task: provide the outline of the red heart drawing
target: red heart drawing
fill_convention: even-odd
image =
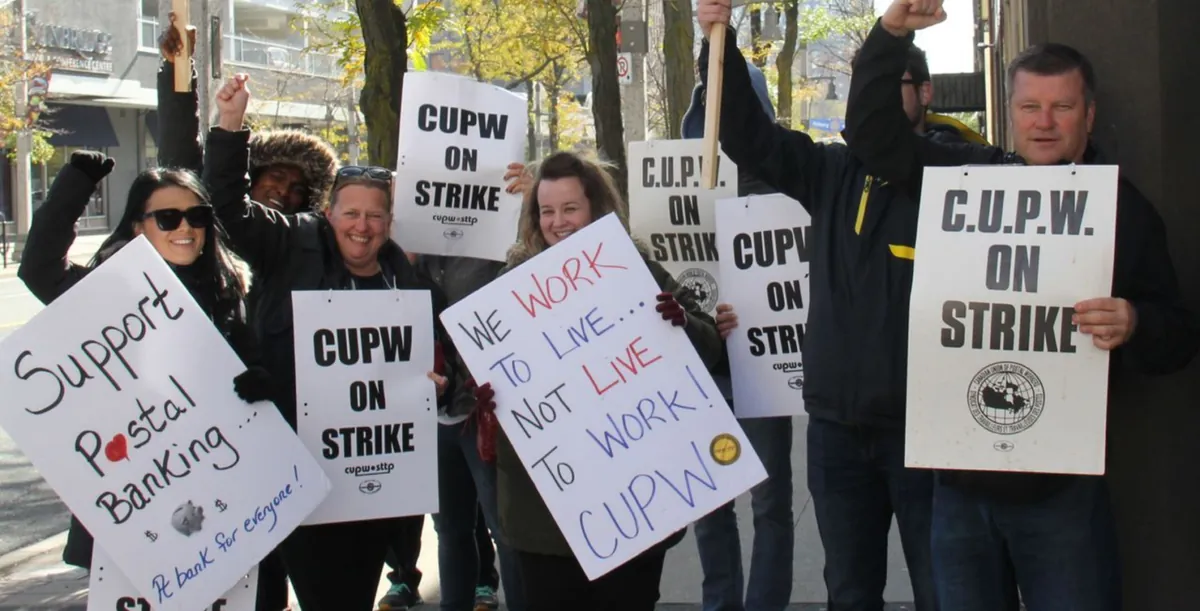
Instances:
[[[111,462],[115,462],[128,459],[126,437],[122,434],[116,434],[112,440],[105,445],[105,455]]]

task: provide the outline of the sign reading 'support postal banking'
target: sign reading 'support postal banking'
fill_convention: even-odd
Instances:
[[[163,611],[193,611],[221,597],[307,517],[327,495],[330,483],[273,404],[265,401],[248,405],[235,395],[232,380],[246,368],[186,289],[145,238],[139,236],[0,344],[0,424],[144,598]]]
[[[684,330],[666,323],[655,309],[659,288],[616,215],[609,214],[449,308],[441,317],[476,380],[495,389],[498,420],[588,577],[594,580],[732,499],[766,477],[763,468]]]
[[[718,249],[716,243],[715,202],[719,199],[736,197],[738,192],[737,166],[721,152],[715,189],[704,189],[700,184],[704,160],[701,153],[703,145],[700,139],[633,142],[629,143],[630,193],[630,217],[631,233],[647,243],[652,257],[674,275],[677,281],[691,291],[701,309],[712,314],[722,295],[719,285]]]
[[[906,465],[910,467],[1088,474],[1104,473],[1109,353],[1100,349],[1072,321],[1075,303],[1111,295],[1118,171],[1116,166],[971,167],[925,169],[911,297],[908,367]]]
[[[396,176],[393,235],[405,251],[422,254],[463,256],[502,261],[515,240],[521,204],[520,194],[507,194],[503,178],[509,163],[523,161],[528,120],[525,99],[501,88],[456,75],[432,72],[411,72],[406,75],[400,117],[399,152]]]

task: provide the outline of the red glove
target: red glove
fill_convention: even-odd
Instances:
[[[494,393],[489,382],[481,386],[477,386],[473,376],[467,383],[467,387],[472,390],[476,401],[476,407],[474,414],[477,419],[477,450],[481,459],[487,463],[494,463],[496,458],[496,439],[498,428],[498,422],[495,415]]]
[[[661,313],[663,319],[671,322],[673,326],[681,327],[685,327],[687,323],[687,319],[686,312],[676,299],[672,293],[665,291],[657,295],[658,304],[655,310]]]

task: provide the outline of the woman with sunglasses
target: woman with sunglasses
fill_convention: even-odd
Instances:
[[[430,377],[436,385],[439,405],[444,400],[447,380],[437,362],[454,362],[450,346],[437,318],[446,303],[441,291],[414,270],[403,250],[390,238],[392,173],[384,168],[346,167],[338,172],[327,209],[320,213],[308,212],[288,216],[249,199],[248,156],[250,132],[242,127],[249,96],[245,75],[235,75],[216,93],[219,121],[207,137],[204,166],[206,182],[212,190],[216,214],[230,234],[233,247],[251,267],[261,292],[253,314],[253,324],[263,343],[267,369],[279,379],[277,405],[293,427],[297,421],[293,327],[291,295],[296,290],[429,290],[433,299],[434,335],[446,357],[436,360]],[[299,527],[280,547],[299,605],[306,611],[368,611],[372,608],[392,533],[403,524],[404,517]]]
[[[247,403],[273,398],[269,374],[256,364],[261,354],[245,319],[243,304],[247,282],[243,268],[225,246],[205,189],[194,174],[182,170],[150,169],[137,176],[130,189],[125,210],[117,226],[86,267],[70,262],[67,254],[76,236],[75,226],[100,181],[112,171],[115,161],[98,152],[76,151],[57,176],[46,199],[33,216],[18,274],[33,295],[49,305],[130,241],[144,234],[241,358],[252,367],[233,380],[234,390]],[[73,515],[63,558],[67,564],[89,569],[93,544],[92,537]]]

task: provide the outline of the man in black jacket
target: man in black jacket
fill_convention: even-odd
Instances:
[[[1058,610],[1117,611],[1121,605],[1115,529],[1104,477],[1018,473],[939,471],[936,476],[932,539],[938,601],[942,609],[956,611],[990,611],[997,608],[995,601],[1010,562],[1015,572],[1024,601],[1030,611]],[[1065,45],[1049,44],[1030,48],[1015,59],[1008,69],[1009,112],[1017,154],[990,147],[965,145],[947,146],[913,137],[907,129],[901,102],[894,93],[905,72],[904,61],[915,31],[945,19],[940,0],[895,0],[866,40],[853,68],[845,137],[852,151],[877,175],[918,196],[924,167],[1008,163],[1043,165],[1100,162],[1089,137],[1095,114],[1095,78],[1091,64],[1081,53]],[[1131,183],[1122,178],[1118,184],[1113,295],[1087,299],[1075,305],[1077,331],[1091,335],[1095,347],[1112,352],[1113,371],[1126,367],[1155,375],[1183,369],[1197,351],[1200,322],[1182,303],[1167,245],[1164,224],[1156,211]]]
[[[843,144],[816,144],[808,135],[770,122],[755,95],[732,29],[726,37],[720,137],[722,149],[739,168],[749,170],[770,186],[802,203],[811,215],[809,318],[803,343],[805,409],[810,416],[807,434],[808,484],[825,553],[825,574],[829,611],[881,611],[887,572],[888,535],[894,515],[897,520],[918,611],[935,610],[929,543],[933,476],[927,471],[903,468],[908,310],[916,226],[916,205],[905,193],[872,177]],[[926,129],[932,91],[923,54],[914,52],[904,58],[909,83],[893,83],[892,94],[905,101],[905,131],[915,139],[963,141],[953,131]],[[730,0],[701,0],[696,11],[703,33],[715,23],[729,24]],[[708,43],[703,44],[699,60],[702,80],[707,83]]]

